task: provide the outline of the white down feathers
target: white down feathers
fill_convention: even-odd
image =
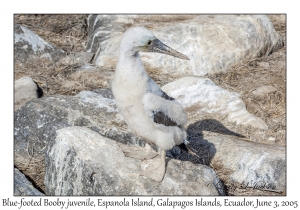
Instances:
[[[116,104],[125,121],[133,132],[150,143],[154,143],[160,148],[164,150],[170,150],[173,146],[181,144],[186,137],[186,133],[184,126],[187,121],[187,116],[180,104],[174,100],[173,101],[164,99],[161,94],[163,93],[157,84],[150,78],[145,69],[140,58],[139,54],[135,51],[136,45],[140,42],[139,38],[146,39],[154,35],[145,28],[139,27],[140,31],[133,27],[133,31],[127,30],[122,37],[119,53],[119,59],[117,64],[114,78],[112,84],[112,89]],[[182,127],[182,129],[176,126],[166,126],[162,124],[155,123],[153,120],[153,112],[156,112],[161,111],[176,123]]]

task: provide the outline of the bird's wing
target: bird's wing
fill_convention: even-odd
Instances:
[[[152,78],[149,77],[147,82],[148,86],[147,90],[146,92],[148,93],[152,93],[156,95],[160,96],[167,100],[175,100],[175,99],[169,96],[163,91],[161,89],[155,82]]]
[[[143,98],[143,103],[145,110],[147,114],[155,123],[162,124],[166,126],[175,126],[182,127],[186,124],[187,120],[187,116],[180,104],[171,97],[162,91],[162,95],[160,96],[156,94],[148,92]]]
[[[157,111],[159,112],[153,112],[153,117],[152,117],[154,122],[160,124],[162,124],[166,126],[176,126],[180,128],[183,128],[181,127],[183,126],[179,125],[171,119],[161,111]]]
[[[144,107],[149,117],[151,117],[155,123],[162,124],[166,126],[174,126],[183,127],[187,120],[187,117],[184,111],[179,103],[173,98],[168,95],[163,91],[160,88],[150,77],[148,81],[148,85],[147,94],[144,96],[143,101],[144,103]]]

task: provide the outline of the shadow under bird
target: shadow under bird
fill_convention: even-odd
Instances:
[[[173,98],[167,95],[148,75],[140,58],[139,52],[155,52],[170,55],[181,59],[190,60],[187,56],[180,53],[164,44],[154,36],[152,32],[143,27],[133,27],[126,30],[122,37],[119,49],[119,55],[114,78],[112,84],[112,91],[118,108],[125,121],[131,130],[137,135],[144,139],[149,143],[155,143],[161,150],[161,158],[157,159],[156,163],[149,164],[146,169],[145,175],[154,180],[159,182],[163,179],[165,172],[165,168],[166,150],[172,149],[176,145],[184,143],[190,152],[195,155],[187,140],[187,134],[184,126],[187,122],[187,116],[181,105]]]

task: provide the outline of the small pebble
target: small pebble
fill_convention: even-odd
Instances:
[[[275,137],[270,137],[266,140],[271,141],[275,141]]]
[[[258,67],[265,68],[263,69],[268,69],[270,66],[268,62],[261,62],[257,63]]]
[[[277,89],[275,87],[271,86],[263,86],[259,87],[251,93],[254,95],[257,96],[263,96],[269,93],[275,92]]]
[[[278,61],[277,63],[277,67],[281,69],[284,69],[286,64],[285,63],[284,61]]]

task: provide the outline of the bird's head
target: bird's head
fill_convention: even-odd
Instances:
[[[147,29],[143,27],[134,27],[127,29],[127,30],[123,35],[120,46],[122,53],[131,52],[134,54],[138,52],[154,52],[161,53],[187,60],[189,60],[189,58],[185,55],[181,53],[180,53],[161,42],[160,40],[156,38],[152,32]]]

